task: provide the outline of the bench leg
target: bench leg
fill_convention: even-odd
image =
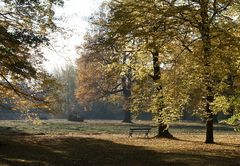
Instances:
[[[132,137],[132,133],[129,133],[129,137]]]
[[[145,137],[149,138],[148,137],[148,133],[145,133]]]

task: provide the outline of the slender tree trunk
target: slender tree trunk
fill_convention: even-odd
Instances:
[[[130,70],[128,74],[129,75],[122,77],[122,82],[123,94],[125,102],[124,107],[124,118],[122,122],[128,123],[132,123],[131,118],[131,112],[129,108],[131,93],[131,79]]]
[[[201,8],[201,13],[202,23],[200,26],[200,30],[203,46],[203,53],[204,67],[205,73],[204,77],[205,79],[206,95],[206,103],[205,112],[207,113],[206,128],[206,138],[205,143],[214,143],[213,130],[213,112],[210,107],[210,106],[214,99],[212,89],[212,78],[210,68],[211,48],[210,28],[210,22],[208,14],[208,8],[209,0],[203,0],[200,2]]]
[[[128,123],[132,123],[131,118],[131,111],[126,109],[124,111],[124,117],[122,122]]]
[[[234,110],[235,109],[231,108],[227,111],[229,113],[225,116],[228,118],[231,118],[234,114]]]
[[[152,51],[153,61],[153,69],[154,73],[153,78],[154,81],[158,81],[161,77],[160,65],[159,58],[159,52],[155,49],[156,50]],[[158,126],[158,135],[157,133],[156,137],[173,138],[172,134],[169,133],[167,126],[167,124],[161,123],[159,123]],[[164,97],[162,93],[162,89],[163,89],[162,85],[158,85],[160,86],[158,87],[157,88],[158,93],[161,93],[161,99],[163,100],[163,96]],[[159,110],[162,111],[164,107],[164,104],[162,100],[161,108],[160,106]],[[161,121],[161,117],[159,117],[159,121]]]
[[[226,93],[225,91],[225,96],[226,94],[228,98],[229,97],[233,94],[234,94],[235,89],[234,85],[235,75],[233,71],[232,70],[228,78],[228,83],[229,89]],[[235,107],[231,106],[230,107],[227,112],[228,112],[227,118],[229,118],[233,116],[234,112],[234,108]]]

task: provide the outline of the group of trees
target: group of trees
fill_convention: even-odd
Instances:
[[[120,102],[124,105],[125,113],[133,112],[138,113],[144,111],[152,112],[154,119],[158,124],[158,136],[169,137],[173,136],[168,132],[167,127],[170,122],[179,118],[185,108],[189,106],[206,120],[206,143],[214,143],[213,130],[213,117],[216,113],[221,112],[234,115],[226,122],[233,123],[237,121],[240,117],[239,106],[239,77],[240,39],[240,19],[238,15],[240,11],[240,2],[236,0],[142,0],[112,0],[103,3],[98,13],[89,19],[92,26],[85,38],[85,42],[81,48],[81,57],[78,61],[78,79],[79,85],[76,94],[82,104],[86,104],[95,100],[112,100]]]
[[[239,105],[240,81],[239,75],[240,41],[240,19],[238,14],[240,10],[240,2],[235,0],[112,0],[103,3],[97,14],[90,18],[91,28],[85,37],[85,42],[79,50],[81,57],[77,62],[78,68],[77,72],[70,68],[63,71],[64,75],[59,75],[55,81],[42,67],[43,58],[40,46],[48,44],[47,34],[56,28],[53,20],[54,16],[53,5],[63,5],[62,0],[3,0],[0,5],[0,106],[12,109],[29,110],[35,108],[54,108],[58,110],[69,110],[70,114],[74,112],[79,105],[76,100],[78,99],[82,107],[89,111],[89,103],[98,100],[116,102],[124,108],[125,115],[124,122],[131,122],[130,112],[138,114],[146,111],[152,113],[154,119],[158,124],[158,137],[173,137],[168,131],[168,124],[180,117],[184,108],[190,108],[206,119],[206,143],[213,143],[213,117],[216,113],[221,112],[232,115],[226,122],[232,124],[236,124],[240,117]],[[57,104],[57,109],[55,104],[63,99],[65,105]],[[75,92],[75,77],[77,73],[77,89]],[[60,89],[62,85],[66,85],[62,94]]]
[[[32,1],[28,0],[4,0],[0,2],[0,106],[9,109],[22,110],[27,111],[34,108],[39,108],[46,109],[55,98],[52,94],[54,91],[55,80],[43,69],[42,63],[44,59],[41,51],[40,46],[47,45],[48,41],[47,35],[56,28],[53,19],[54,14],[53,7],[55,5],[61,5],[64,3],[60,0],[36,0]]]
[[[61,114],[67,116],[69,120],[78,121],[83,121],[83,107],[79,104],[75,95],[76,85],[76,79],[77,77],[76,68],[73,64],[69,63],[64,67],[66,68],[58,68],[54,69],[53,74],[53,75],[56,79],[56,81],[58,84],[58,88],[56,88],[55,95],[55,100],[52,104],[50,108],[59,114]]]

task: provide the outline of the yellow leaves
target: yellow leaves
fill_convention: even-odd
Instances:
[[[119,83],[121,76],[125,74],[123,70],[122,71],[123,65],[119,64],[115,62],[105,64],[105,63],[100,60],[94,57],[90,57],[95,59],[95,61],[88,61],[87,59],[81,58],[78,62],[78,78],[77,76],[78,87],[76,93],[77,98],[78,98],[80,103],[82,103],[86,104],[96,100],[100,100],[103,98],[101,97],[106,97],[110,95],[112,91],[114,91],[119,90],[117,86]],[[113,89],[116,87],[118,89]]]
[[[227,112],[230,107],[230,104],[228,99],[224,96],[216,96],[213,102],[212,104],[211,102],[211,106],[213,110],[215,113],[220,112],[228,113]]]
[[[240,131],[240,112],[238,112],[238,113],[234,115],[230,118],[226,120],[221,121],[221,123],[224,123],[230,125],[234,127],[235,131]]]
[[[147,80],[145,79],[149,78],[149,73],[148,69],[147,69],[144,67],[140,67],[139,69],[138,67],[136,71],[134,71],[134,78],[140,80]]]
[[[141,90],[141,86],[139,85],[134,85],[133,88],[133,92],[137,92]]]
[[[211,87],[211,91],[215,96],[223,94],[229,87],[228,82],[228,76],[239,70],[239,49],[238,30],[232,27],[236,22],[217,14],[211,22],[205,23],[209,18],[205,18],[198,12],[202,6],[192,1],[180,1],[170,4],[162,2],[158,4],[154,1],[141,1],[127,0],[110,2],[109,15],[95,19],[102,19],[108,23],[107,25],[99,25],[95,27],[98,31],[93,36],[86,44],[85,56],[91,59],[88,67],[81,69],[82,74],[79,74],[79,93],[82,98],[94,98],[104,91],[112,88],[117,83],[121,83],[122,78],[130,77],[132,85],[130,86],[131,94],[131,110],[138,112],[145,110],[153,113],[157,118],[161,117],[164,123],[177,119],[180,115],[183,108],[190,105],[191,109],[202,111],[206,103],[205,98],[209,91],[207,87]],[[214,105],[214,109],[224,111],[228,106],[224,98],[216,98]],[[205,5],[206,17],[212,14],[210,6],[214,7],[212,2],[209,2],[209,6]],[[210,36],[207,42],[204,36]],[[98,32],[104,30],[103,34]],[[205,29],[210,31],[203,32]]]

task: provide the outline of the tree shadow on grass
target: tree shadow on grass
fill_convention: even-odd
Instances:
[[[19,130],[13,127],[6,127],[0,126],[0,133],[3,134],[14,134],[19,133],[17,134],[25,133],[21,130]]]
[[[13,137],[5,136],[7,137],[1,136],[0,140],[5,142],[5,144],[0,146],[0,165],[19,166],[51,165],[62,166],[68,166],[101,165],[121,165],[125,166],[129,165],[138,166],[151,166],[158,165],[162,166],[169,165],[179,166],[184,165],[184,166],[193,165],[238,165],[235,158],[227,158],[223,157],[206,155],[202,156],[197,154],[185,153],[160,152],[152,150],[149,150],[143,147],[119,144],[109,141],[91,138],[67,137],[59,137],[55,138],[43,137],[39,138],[31,136]]]
[[[190,125],[187,123],[183,123],[179,124],[175,124],[171,125],[171,129],[175,129],[179,130],[180,129],[189,131],[198,132],[200,130],[205,132],[206,128],[205,124],[198,123],[200,124],[198,125]],[[221,124],[215,124],[214,127],[214,131],[224,132],[227,131],[232,131],[233,133],[234,129],[232,127]]]
[[[239,147],[240,149],[240,144],[228,143],[219,142],[215,142],[212,144],[219,145],[229,147]],[[182,142],[186,142],[199,143],[199,144],[204,143],[202,141],[190,140],[182,139],[175,137],[173,138],[172,139],[172,140],[181,141]]]
[[[214,144],[224,146],[231,147],[238,147],[240,150],[240,144],[228,143],[224,143],[218,142]],[[240,158],[240,157],[239,156],[239,158]]]

